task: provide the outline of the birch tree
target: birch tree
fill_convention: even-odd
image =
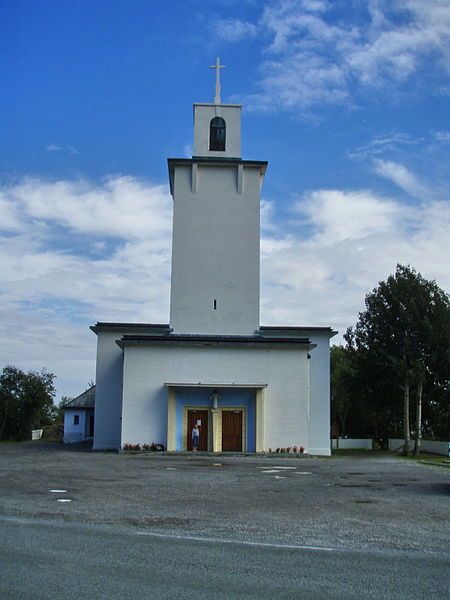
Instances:
[[[447,386],[450,370],[450,307],[449,296],[433,281],[427,280],[412,268],[398,264],[395,273],[380,283],[365,299],[365,310],[359,314],[359,319],[354,328],[349,328],[345,336],[348,348],[358,353],[359,364],[368,365],[375,371],[384,371],[392,390],[392,402],[398,402],[398,391],[401,391],[403,399],[403,431],[404,445],[403,452],[406,456],[409,452],[411,430],[410,413],[411,389],[415,389],[415,454],[420,452],[422,401],[425,381],[432,385]],[[375,388],[378,382],[374,381]]]

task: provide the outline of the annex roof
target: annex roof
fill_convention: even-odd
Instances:
[[[94,385],[88,389],[78,396],[63,406],[63,410],[69,409],[80,408],[94,408],[95,404],[95,385]]]

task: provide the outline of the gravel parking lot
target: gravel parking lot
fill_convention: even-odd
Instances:
[[[450,473],[447,469],[420,464],[383,453],[331,458],[294,458],[290,459],[212,456],[163,456],[152,454],[133,455],[89,451],[85,448],[40,442],[0,445],[0,507],[3,519],[16,517],[49,520],[58,520],[136,528],[145,532],[161,532],[226,539],[352,549],[401,550],[423,553],[448,553]]]

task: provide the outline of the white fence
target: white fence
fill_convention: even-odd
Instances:
[[[358,449],[373,450],[373,444],[372,439],[343,438],[337,439],[332,439],[332,449]]]
[[[32,430],[32,440],[36,440],[41,439],[43,433],[43,429],[38,429],[40,430]]]
[[[434,454],[448,456],[450,452],[450,442],[444,441],[425,440],[421,440],[420,450],[424,452],[428,452]],[[404,440],[400,439],[389,439],[389,451],[402,451],[404,444]],[[410,448],[411,452],[414,448],[414,440],[410,440],[409,450]]]

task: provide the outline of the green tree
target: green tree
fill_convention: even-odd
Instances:
[[[356,326],[348,330],[345,336],[348,349],[356,356],[360,374],[363,373],[374,393],[379,394],[378,403],[385,403],[388,388],[388,403],[394,413],[398,410],[398,396],[395,392],[401,387],[403,398],[403,423],[404,453],[408,454],[410,438],[410,390],[415,387],[415,417],[415,453],[419,454],[422,426],[422,403],[424,386],[435,392],[443,391],[448,400],[448,375],[450,371],[450,297],[433,281],[426,280],[410,266],[397,265],[396,272],[380,283],[365,299],[366,310],[360,313]]]
[[[61,399],[57,405],[53,405],[52,410],[52,421],[55,423],[62,423],[64,420],[64,407],[74,398],[67,396],[62,396]]]
[[[38,428],[51,422],[52,416],[53,399],[55,392],[54,382],[55,376],[44,369],[40,372],[30,371],[26,373],[15,366],[5,366],[0,375],[0,439],[14,439],[19,440],[30,439],[32,428]]]
[[[337,430],[337,437],[342,437],[347,434],[346,428],[348,415],[352,404],[352,396],[355,374],[351,355],[347,348],[340,346],[332,346],[330,352],[331,374],[331,408],[333,429]]]

